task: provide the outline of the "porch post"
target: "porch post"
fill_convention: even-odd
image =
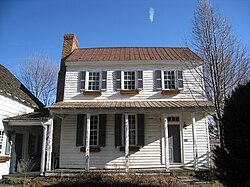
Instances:
[[[128,172],[129,170],[129,126],[128,113],[125,113],[125,171]]]
[[[45,163],[46,149],[46,145],[47,129],[47,125],[42,122],[43,130],[43,135],[42,146],[41,161],[40,171],[40,175],[44,175],[45,169]]]
[[[86,155],[86,171],[89,171],[89,167],[90,151],[90,117],[91,117],[90,113],[87,113],[87,121],[86,125],[87,123],[86,134],[86,149],[85,147],[86,151],[85,149]]]
[[[50,171],[51,169],[51,159],[52,153],[51,155],[52,151],[52,145],[53,129],[53,120],[51,119],[49,119],[48,124],[49,122],[48,129],[48,137],[47,150],[46,165],[46,171]]]
[[[164,131],[165,145],[165,167],[166,171],[169,171],[169,149],[168,134],[168,123],[167,114],[163,114],[164,127]]]
[[[194,169],[197,170],[198,170],[198,162],[197,155],[198,157],[197,148],[196,136],[196,132],[195,123],[196,123],[195,118],[195,113],[193,113],[195,112],[191,113],[192,123],[192,128],[193,144],[193,149],[194,165]]]

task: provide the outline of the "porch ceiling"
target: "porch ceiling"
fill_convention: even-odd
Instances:
[[[124,109],[133,108],[133,109],[140,108],[154,109],[175,108],[198,108],[196,107],[205,108],[211,108],[213,111],[214,105],[209,101],[203,101],[185,100],[181,101],[179,100],[177,101],[91,101],[71,102],[59,102],[47,108],[52,109],[109,109],[107,108],[112,109],[116,108],[117,109],[121,109],[126,108]]]

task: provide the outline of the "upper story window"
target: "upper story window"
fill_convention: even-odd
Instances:
[[[80,72],[80,77],[79,82],[80,90],[89,91],[99,91],[106,90],[106,86],[107,80],[106,82],[107,77],[107,73],[106,71],[98,72],[93,72],[84,71]]]
[[[98,72],[89,72],[88,88],[88,90],[99,90],[100,84],[100,73]]]
[[[117,71],[116,74],[116,89],[119,90],[142,90],[143,88],[143,71]]]
[[[159,70],[155,71],[155,86],[156,90],[174,90],[183,89],[183,72],[178,70],[174,71],[168,71]]]

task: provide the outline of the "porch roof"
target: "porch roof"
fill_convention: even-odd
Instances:
[[[189,108],[200,107],[204,108],[205,107],[209,107],[213,108],[214,106],[212,102],[208,101],[204,101],[184,100],[180,100],[176,101],[91,101],[71,102],[59,102],[47,108],[52,109],[87,109],[114,108]]]
[[[50,119],[50,114],[48,109],[42,109],[44,110],[40,110],[24,114],[11,117],[3,119],[5,120],[3,121],[19,121],[36,120],[46,120]]]

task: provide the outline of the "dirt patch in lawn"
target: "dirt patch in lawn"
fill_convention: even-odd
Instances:
[[[66,186],[73,187],[84,186],[93,187],[97,186],[106,187],[106,186],[113,187],[124,187],[122,186],[131,187],[137,187],[141,186],[154,187],[159,187],[163,186],[168,187],[179,187],[183,186],[182,182],[176,178],[164,175],[158,174],[160,175],[144,175],[126,174],[122,175],[114,174],[105,174],[88,173],[84,174],[81,174],[69,177],[41,177],[27,178],[22,180],[20,179],[15,181],[15,180],[8,178],[4,179],[1,183],[17,186],[38,187],[42,186],[53,187],[62,187]]]

